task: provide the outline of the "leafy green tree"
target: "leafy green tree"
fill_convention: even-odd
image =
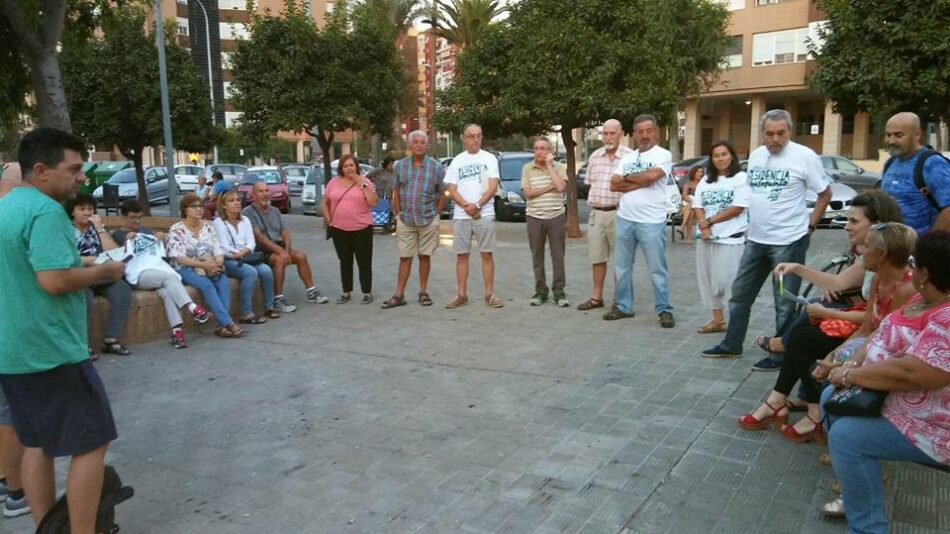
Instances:
[[[945,121],[950,120],[950,3],[944,0],[820,0],[819,5],[827,16],[828,23],[819,31],[821,46],[812,42],[812,51],[817,57],[816,69],[809,79],[809,87],[834,102],[836,111],[847,114],[864,111],[877,116],[903,110],[913,111],[930,120],[941,118]]]
[[[94,144],[107,147],[116,146],[121,153],[134,162],[139,190],[139,200],[147,210],[148,202],[142,159],[144,147],[161,145],[163,138],[157,52],[154,33],[142,31],[146,26],[145,11],[135,7],[126,7],[101,20],[102,37],[64,51],[63,62],[66,93],[75,130]],[[176,43],[173,31],[166,31],[166,52],[172,125],[177,148],[190,151],[207,151],[221,135],[210,122],[211,109],[206,86],[188,51]],[[169,177],[169,188],[175,185],[174,178]]]
[[[449,43],[457,45],[462,49],[468,48],[477,40],[481,33],[506,11],[504,4],[499,0],[438,0],[435,4],[435,9],[428,9],[428,18],[424,21],[431,25],[435,34],[439,37],[446,39]]]
[[[286,0],[282,14],[265,13],[252,15],[251,39],[239,43],[233,57],[234,73],[233,90],[235,105],[244,112],[241,122],[245,134],[257,140],[280,131],[313,132],[323,152],[326,172],[330,175],[330,152],[335,132],[360,127],[372,133],[387,133],[394,121],[400,89],[400,63],[396,54],[392,29],[384,27],[378,16],[361,5],[352,7],[345,1],[337,2],[325,26],[320,30],[296,0]]]
[[[673,56],[691,54],[680,47],[680,33],[672,24],[689,23],[702,43],[725,42],[722,35],[728,13],[709,2],[642,0],[619,3],[606,0],[589,0],[582,2],[550,2],[543,0],[524,0],[512,6],[508,19],[483,32],[476,42],[460,54],[456,82],[440,95],[435,122],[443,130],[458,131],[465,122],[479,122],[488,136],[497,137],[517,133],[531,135],[549,131],[558,125],[568,157],[568,230],[570,236],[581,236],[577,214],[573,128],[599,124],[612,117],[631,127],[634,116],[646,112],[655,113],[663,123],[675,115],[681,90],[699,87],[706,72],[699,66],[702,62]],[[693,18],[717,23],[706,26],[692,22]],[[709,68],[714,69],[721,61],[712,61]]]

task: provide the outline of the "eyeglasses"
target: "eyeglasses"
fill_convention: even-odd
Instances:
[[[196,208],[200,209],[204,207],[200,204],[193,204],[191,205],[185,206],[188,208]]]
[[[143,215],[142,214],[132,215],[130,214],[125,216],[131,221],[141,221],[143,217]]]

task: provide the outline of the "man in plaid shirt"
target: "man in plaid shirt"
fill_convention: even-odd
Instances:
[[[610,119],[603,124],[602,132],[604,145],[589,156],[585,181],[590,187],[588,198],[590,210],[588,224],[589,257],[592,264],[593,276],[593,289],[591,298],[578,305],[578,309],[584,311],[604,307],[603,292],[607,269],[607,263],[615,246],[615,227],[616,211],[621,194],[610,190],[611,178],[621,157],[633,151],[620,143],[624,133],[621,123],[615,119]]]
[[[388,309],[406,304],[404,293],[411,270],[413,256],[418,255],[420,284],[418,302],[424,306],[430,306],[432,301],[427,292],[427,285],[430,268],[430,258],[437,248],[440,222],[439,215],[445,200],[443,180],[445,172],[439,161],[426,154],[428,139],[424,132],[417,130],[408,135],[408,144],[412,155],[395,163],[393,167],[392,196],[392,209],[397,218],[396,240],[400,260],[398,271],[396,293],[381,308]]]

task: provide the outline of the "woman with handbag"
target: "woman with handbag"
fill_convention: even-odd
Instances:
[[[821,300],[825,310],[812,306],[811,313],[826,318],[835,318],[857,322],[864,316],[860,311],[841,312],[845,308],[854,306],[868,299],[873,274],[865,269],[860,256],[860,250],[872,225],[883,222],[904,222],[896,199],[881,189],[872,189],[864,192],[854,198],[849,209],[845,230],[849,238],[850,250],[848,265],[838,273],[825,272],[795,263],[784,263],[777,265],[774,274],[778,276],[796,275],[825,290]],[[771,353],[784,353],[791,334],[797,327],[808,323],[810,318],[807,309],[803,309],[798,319],[782,336],[758,336],[755,341],[760,348]]]
[[[884,397],[878,414],[870,410],[865,416],[845,416],[830,418],[829,448],[835,473],[841,485],[844,511],[848,520],[848,532],[882,534],[889,531],[883,508],[883,482],[879,460],[906,461],[947,468],[950,463],[950,311],[950,231],[932,230],[918,240],[911,263],[913,270],[913,284],[918,293],[900,309],[887,316],[850,361],[831,370],[828,379],[837,388],[862,388],[851,392],[850,398],[863,401],[875,396]],[[822,396],[826,412],[831,413],[834,388],[829,386]],[[848,396],[841,396],[842,404]]]
[[[203,207],[199,198],[193,193],[187,193],[181,198],[180,207],[183,220],[171,226],[167,239],[166,250],[170,260],[185,284],[197,288],[202,294],[204,301],[213,313],[219,326],[214,333],[220,337],[233,338],[244,336],[245,332],[232,319],[229,312],[230,304],[230,283],[224,272],[224,251],[210,222],[202,219]]]
[[[837,353],[836,349],[850,339],[862,339],[875,330],[884,316],[905,303],[914,293],[908,261],[916,240],[916,231],[900,223],[880,223],[871,227],[865,239],[863,261],[865,269],[874,273],[867,305],[860,323],[837,319],[822,319],[796,328],[793,332],[774,387],[764,402],[752,412],[741,417],[737,423],[745,430],[761,430],[773,424],[780,424],[781,435],[793,441],[800,442],[824,439],[824,430],[820,421],[819,397],[820,391],[816,380],[823,380],[822,370],[827,367],[820,365],[812,372],[814,363],[824,357],[826,362],[831,362]],[[800,381],[802,385],[800,394],[807,404],[807,414],[793,425],[784,425],[789,415],[788,396],[795,384]]]
[[[217,205],[218,216],[213,223],[214,230],[224,250],[224,260],[225,272],[228,277],[238,279],[240,283],[240,314],[238,322],[248,324],[264,324],[268,317],[275,319],[280,317],[280,312],[274,308],[274,278],[272,269],[263,259],[262,252],[255,252],[256,244],[250,219],[242,214],[242,202],[239,194],[235,191],[228,191],[220,195]],[[262,291],[266,317],[257,316],[253,311],[253,293],[259,279]]]
[[[378,199],[373,183],[365,177],[360,175],[357,161],[352,154],[345,154],[339,159],[338,174],[326,185],[322,206],[329,237],[332,237],[335,249],[340,262],[342,293],[336,302],[340,304],[348,302],[353,288],[353,262],[354,256],[358,265],[360,286],[363,293],[361,304],[368,304],[372,302],[372,259],[373,237],[371,208],[377,203]]]

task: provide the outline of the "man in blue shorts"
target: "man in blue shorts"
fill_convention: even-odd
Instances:
[[[72,533],[93,534],[103,479],[105,449],[117,436],[108,397],[88,354],[84,289],[100,280],[116,281],[124,274],[125,264],[111,261],[95,266],[83,267],[73,240],[73,228],[60,203],[74,197],[85,178],[82,169],[85,141],[69,133],[51,128],[39,128],[25,135],[17,151],[24,182],[0,201],[0,273],[0,301],[16,307],[18,312],[6,314],[0,325],[0,384],[10,406],[13,426],[25,449],[22,462],[23,485],[37,525],[51,508],[55,497],[54,457],[71,456],[67,482],[67,498]]]

